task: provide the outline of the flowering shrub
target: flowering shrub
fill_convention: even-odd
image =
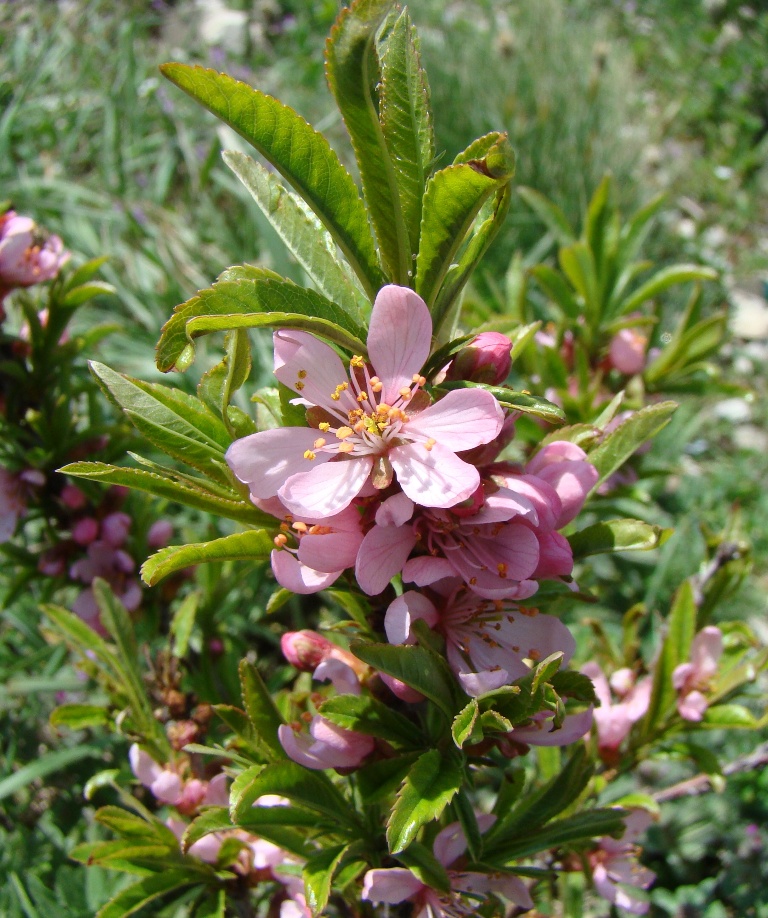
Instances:
[[[68,567],[55,567],[57,545],[43,557],[46,571],[64,571],[87,588],[70,606],[47,605],[51,631],[84,654],[83,669],[104,687],[107,705],[63,704],[53,719],[57,725],[107,724],[133,742],[128,756],[137,796],[126,791],[127,767],[97,775],[88,793],[110,786],[126,807],[102,806],[95,818],[118,837],[79,844],[72,857],[139,876],[101,909],[100,918],[125,916],[161,897],[186,902],[191,914],[369,914],[374,906],[405,904],[415,916],[522,913],[575,890],[575,873],[609,902],[639,915],[647,910],[652,873],[636,863],[642,834],[659,807],[649,794],[615,790],[641,759],[666,753],[670,743],[697,762],[702,759],[683,731],[759,726],[761,715],[732,699],[766,665],[768,655],[745,629],[705,623],[726,587],[713,579],[739,558],[725,555],[696,583],[686,579],[678,588],[658,647],[646,654],[630,616],[620,648],[606,635],[589,663],[571,628],[578,605],[597,599],[582,583],[589,556],[658,548],[669,533],[651,522],[613,517],[599,490],[669,421],[676,404],[635,392],[633,411],[620,417],[624,377],[642,375],[655,394],[689,368],[702,329],[687,312],[675,345],[648,364],[634,312],[672,283],[707,280],[708,272],[695,266],[665,270],[626,294],[648,210],[623,229],[609,214],[607,182],[592,203],[583,240],[567,237],[559,255],[564,277],[540,265],[533,273],[561,311],[552,329],[507,319],[504,331],[461,326],[461,294],[509,208],[515,159],[503,133],[488,133],[440,169],[435,154],[427,84],[409,15],[384,0],[357,0],[340,14],[326,46],[327,76],[357,157],[363,195],[325,139],[282,103],[223,74],[171,63],[163,74],[247,139],[273,170],[236,151],[224,156],[289,247],[313,286],[302,287],[262,267],[236,266],[176,310],[163,329],[156,354],[159,369],[184,371],[194,362],[196,337],[224,330],[226,354],[201,377],[196,393],[127,377],[97,362],[91,365],[97,384],[168,464],[141,457],[133,467],[77,458],[61,470],[71,476],[140,490],[238,524],[238,530],[207,541],[162,546],[140,569],[149,586],[196,565],[270,566],[278,587],[265,604],[275,614],[287,603],[305,628],[287,628],[279,641],[286,661],[248,656],[238,665],[242,708],[228,701],[226,668],[214,669],[222,644],[196,642],[206,699],[200,703],[177,669],[190,644],[196,606],[185,597],[174,614],[172,647],[159,654],[149,694],[131,616],[141,599],[127,543],[133,520],[116,506],[87,507],[71,484],[58,499],[80,556]],[[255,391],[256,420],[237,403],[253,370],[248,328],[272,328],[275,385]],[[36,477],[10,471],[3,494],[14,527]],[[54,310],[29,335],[62,334]],[[532,383],[516,390],[507,380],[530,367]],[[149,541],[160,547],[170,533],[156,522]],[[567,234],[556,212],[527,194]]]

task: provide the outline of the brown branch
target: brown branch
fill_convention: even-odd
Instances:
[[[705,774],[700,774],[657,792],[652,795],[657,802],[661,803],[684,797],[698,796],[713,790],[713,782],[719,777]],[[722,772],[722,776],[729,776],[737,773],[754,770],[768,764],[768,742],[764,742],[749,754],[738,758],[724,766]]]

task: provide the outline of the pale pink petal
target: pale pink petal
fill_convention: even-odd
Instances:
[[[284,588],[300,595],[309,595],[327,588],[336,581],[343,571],[329,572],[319,572],[300,562],[291,552],[279,550],[273,550],[271,554],[271,567],[277,581]]]
[[[528,889],[524,882],[518,877],[504,874],[497,874],[491,876],[492,882],[491,891],[498,892],[509,901],[524,909],[530,909],[534,907],[534,903],[531,897]]]
[[[368,477],[374,461],[368,456],[339,460],[321,465],[316,465],[308,471],[291,476],[279,490],[280,499],[295,514],[305,517],[330,517],[344,510],[359,493]],[[323,454],[318,452],[316,457],[320,458]]]
[[[220,773],[210,780],[208,784],[203,802],[206,805],[229,806],[228,778],[226,774]]]
[[[439,614],[432,602],[424,594],[413,591],[408,591],[395,599],[389,606],[385,616],[384,626],[388,641],[392,644],[404,644],[409,641],[412,622],[417,619],[424,619],[431,628],[439,621]]]
[[[441,830],[435,837],[433,844],[433,852],[438,861],[445,867],[449,867],[455,861],[468,849],[465,834],[459,822],[453,822]]]
[[[709,680],[716,674],[719,661],[723,651],[723,639],[721,630],[714,626],[707,626],[696,635],[692,643],[691,652],[691,661],[696,669],[697,677],[704,680]]]
[[[534,526],[539,525],[539,515],[536,507],[531,499],[523,493],[523,489],[503,487],[497,491],[486,496],[482,506],[468,521],[473,525],[488,525],[499,522],[505,522],[516,516],[521,516]]]
[[[570,576],[573,570],[573,554],[568,540],[558,532],[550,532],[546,533],[536,532],[539,543],[539,563],[532,576],[537,580],[558,578]]]
[[[628,735],[633,723],[628,714],[624,703],[606,708],[600,707],[594,711],[594,721],[597,727],[598,739],[598,744],[601,749],[616,750]]]
[[[359,695],[361,690],[358,677],[354,670],[347,664],[337,659],[329,657],[318,665],[314,671],[313,678],[319,681],[330,681],[338,694],[350,694]]]
[[[429,451],[422,444],[406,443],[390,450],[389,457],[401,488],[414,503],[421,506],[447,508],[468,498],[473,494],[480,482],[478,470],[462,460],[446,447],[437,442]]]
[[[419,586],[427,586],[442,580],[455,577],[455,572],[449,561],[445,558],[426,556],[420,556],[408,560],[402,569],[402,574],[404,582],[412,582]]]
[[[590,661],[582,667],[581,672],[592,680],[595,690],[595,694],[603,707],[611,707],[612,699],[609,684],[603,672],[597,663]]]
[[[385,589],[393,576],[402,570],[407,558],[416,543],[416,536],[410,526],[374,526],[365,536],[361,545],[356,562],[355,572],[358,584],[368,595],[376,595]]]
[[[631,721],[635,722],[645,715],[649,707],[653,684],[652,678],[646,677],[636,684],[632,690],[626,695],[624,703],[627,708],[627,714]]]
[[[358,527],[357,531],[335,531],[324,534],[315,534],[307,533],[301,539],[298,551],[299,560],[304,564],[318,571],[343,570],[354,566],[363,537],[362,533]]]
[[[624,818],[625,830],[620,840],[625,843],[630,843],[634,844],[647,830],[652,825],[654,820],[652,815],[646,810],[639,808],[633,808]]]
[[[182,799],[182,782],[180,776],[175,773],[168,770],[162,770],[155,780],[151,783],[150,790],[158,801],[172,805],[177,804]]]
[[[316,770],[321,770],[330,767],[322,757],[318,754],[317,745],[309,735],[302,733],[295,733],[289,725],[283,724],[278,727],[278,738],[285,752],[292,760],[305,767]]]
[[[694,690],[683,696],[678,699],[677,707],[681,717],[692,722],[700,722],[703,718],[704,714],[708,707],[708,702],[706,696],[698,690]]]
[[[421,298],[409,288],[389,285],[378,291],[372,310],[367,342],[369,355],[374,371],[383,382],[382,400],[392,405],[399,397],[400,388],[412,385],[412,377],[420,372],[429,355],[431,346],[432,322],[427,306]]]
[[[534,532],[524,524],[511,523],[506,525],[495,537],[468,539],[463,546],[450,552],[449,560],[457,573],[468,583],[474,587],[473,578],[477,580],[477,585],[491,587],[493,583],[502,590],[508,582],[526,580],[532,575],[538,565],[539,555],[539,542]]]
[[[504,419],[504,414],[497,400],[487,391],[480,389],[453,391],[428,408],[408,419],[406,429],[409,435],[416,433],[426,438],[431,438],[457,452],[470,449],[493,440],[501,429]]]
[[[411,519],[414,511],[414,503],[404,493],[400,492],[395,494],[383,501],[377,510],[375,516],[375,521],[378,526],[402,526]]]
[[[513,740],[518,740],[529,745],[540,746],[564,746],[577,741],[590,731],[593,720],[593,712],[591,708],[581,712],[566,716],[560,729],[552,731],[552,717],[542,718],[525,727],[516,727],[511,735]]]
[[[150,787],[159,776],[163,770],[161,766],[150,757],[148,753],[141,749],[138,744],[134,743],[129,750],[129,762],[132,770],[136,778],[146,787]]]
[[[685,687],[686,683],[694,677],[696,671],[693,663],[689,662],[685,662],[674,668],[672,675],[672,682],[674,687],[677,691],[681,691]]]
[[[377,903],[398,904],[417,894],[423,888],[423,884],[407,868],[381,868],[369,870],[365,875],[362,892],[362,899]]]
[[[494,691],[502,686],[510,684],[513,680],[507,670],[499,669],[494,671],[468,672],[457,671],[457,677],[465,693],[471,697],[479,697],[489,692]]]
[[[309,428],[288,427],[274,429],[256,433],[235,441],[226,452],[225,459],[238,479],[248,485],[254,498],[273,498],[289,478],[327,461],[333,457],[331,453],[316,452],[314,461],[304,458],[305,451],[311,450],[318,435],[317,430]]]
[[[382,682],[400,699],[408,703],[417,703],[424,700],[425,696],[402,681],[385,673],[379,673]]]
[[[331,398],[338,386],[349,382],[348,374],[340,358],[330,346],[305,332],[290,330],[280,330],[273,335],[275,377],[282,383],[312,404],[320,406],[335,413],[341,412],[345,415],[348,410],[358,407],[348,390],[340,391],[341,398],[337,400]]]
[[[526,473],[540,476],[543,469],[557,463],[587,460],[587,455],[581,447],[569,441],[554,441],[544,446],[526,465]]]
[[[200,839],[189,847],[187,853],[202,860],[207,863],[215,863],[217,859],[224,840],[223,836],[213,833]]]

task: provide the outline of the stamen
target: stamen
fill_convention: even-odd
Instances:
[[[298,371],[297,375],[298,379],[304,379],[308,376],[307,370],[303,369],[302,369]]]
[[[352,428],[344,426],[337,429],[336,433],[336,437],[341,440],[345,439],[353,435],[354,432]]]
[[[321,431],[325,432],[329,431],[330,427],[330,423],[328,422],[321,422],[318,426]]]
[[[433,438],[429,438],[424,444],[424,446],[427,451],[431,451],[434,446],[435,444],[436,446],[436,440]]]
[[[355,447],[354,443],[346,442],[342,442],[338,447],[338,451],[345,453],[350,453],[354,451]]]
[[[362,356],[356,355],[351,358],[350,363],[350,367],[359,368],[364,368],[365,362]]]
[[[507,565],[501,562],[497,564],[497,569],[499,576],[503,579],[507,577]]]
[[[273,541],[277,548],[283,548],[287,544],[288,540],[287,536],[283,532],[274,537]]]
[[[301,381],[297,381],[295,384],[295,389],[300,392],[301,391],[305,388],[305,384]]]
[[[303,455],[305,459],[310,460],[310,461],[315,459],[316,458],[316,454],[312,451],[310,450],[306,450]]]
[[[326,440],[323,438],[318,438],[314,441],[313,445],[315,449],[319,449],[326,445]]]
[[[293,523],[292,527],[296,532],[304,533],[308,531],[308,527],[306,523],[302,521],[298,521]]]

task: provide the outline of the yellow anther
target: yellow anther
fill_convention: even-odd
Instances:
[[[424,446],[427,451],[431,451],[435,444],[436,444],[436,440],[433,438],[429,438],[424,444]]]
[[[312,451],[310,450],[306,450],[303,455],[305,459],[309,460],[313,460],[316,458],[316,454]]]
[[[339,452],[350,453],[354,451],[355,445],[349,442],[343,442],[339,445],[338,450]]]
[[[279,527],[281,531],[286,532],[290,531],[290,527],[288,522],[282,522]]]
[[[368,401],[368,397],[367,393],[363,392],[357,396],[357,401],[361,403],[367,401]]]
[[[388,414],[391,408],[391,406],[386,403],[382,402],[377,407],[376,411],[378,414],[383,416]]]
[[[340,399],[340,395],[338,392],[334,392],[330,396],[332,400],[337,401]]]
[[[343,440],[353,435],[354,432],[353,429],[347,426],[344,426],[337,429],[336,433],[336,437],[341,440]]]
[[[497,564],[497,571],[500,577],[503,579],[507,577],[507,565],[501,562]]]
[[[305,379],[307,376],[307,371],[303,369],[302,369],[298,371],[297,375],[298,379]]]
[[[331,429],[331,425],[326,421],[322,421],[317,425],[323,433],[327,433]]]
[[[363,357],[358,355],[356,355],[351,358],[350,363],[351,367],[359,368],[363,368],[365,364]]]
[[[362,420],[360,420],[355,423],[354,427],[354,431],[358,433],[362,433],[366,428],[365,422]]]
[[[315,449],[319,449],[323,447],[326,443],[326,440],[323,438],[318,438],[314,441],[313,446]]]
[[[426,378],[418,374],[414,374],[412,378],[413,383],[419,386],[424,386],[426,383]]]
[[[305,385],[304,383],[299,380],[295,384],[295,389],[300,392],[304,389]]]
[[[302,521],[297,521],[293,523],[292,528],[296,531],[302,533],[307,532],[308,528],[307,524]]]
[[[277,548],[282,548],[287,544],[288,540],[286,534],[280,533],[274,537],[273,541]]]
[[[410,399],[412,394],[410,389],[408,387],[404,387],[399,390],[399,393],[404,400]]]

